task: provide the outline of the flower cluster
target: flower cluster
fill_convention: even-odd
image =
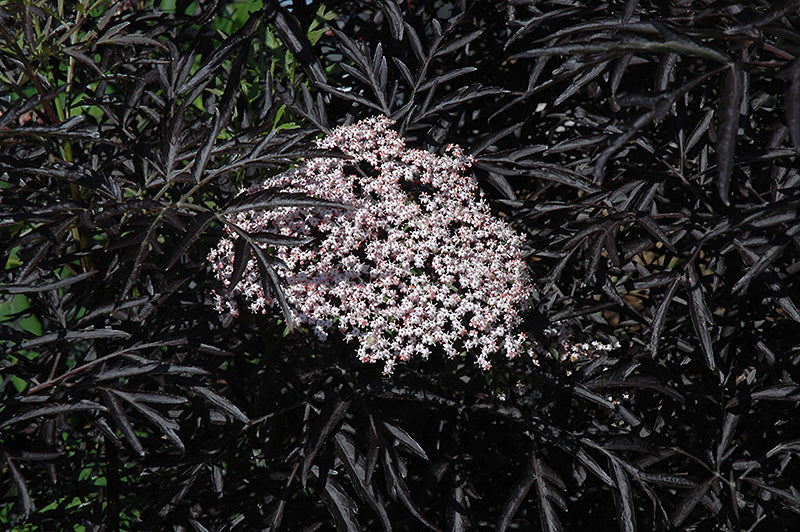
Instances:
[[[416,355],[425,358],[436,348],[451,357],[464,352],[475,356],[482,369],[491,367],[490,355],[501,352],[512,358],[522,351],[525,336],[516,332],[521,320],[519,311],[532,295],[532,288],[521,253],[523,241],[506,223],[492,215],[473,178],[463,172],[471,161],[454,145],[442,156],[407,148],[386,117],[375,117],[335,130],[317,143],[320,148],[342,150],[350,159],[326,157],[313,159],[248,191],[279,187],[288,192],[300,192],[342,204],[342,208],[281,208],[267,211],[243,212],[231,216],[231,221],[248,232],[267,231],[293,237],[314,237],[312,244],[296,247],[264,248],[284,261],[285,296],[297,322],[309,328],[323,341],[331,330],[338,329],[347,341],[358,342],[357,356],[364,362],[384,361],[384,373],[390,373],[398,360],[407,360]],[[231,291],[243,293],[253,311],[264,312],[277,303],[274,295],[263,291],[254,260],[249,261],[242,281],[235,287],[230,287],[235,234],[229,233],[208,256],[214,270],[229,292],[215,296],[220,312],[237,312]]]
[[[562,361],[579,362],[594,358],[604,353],[610,352],[620,347],[620,343],[616,340],[610,343],[606,343],[595,340],[584,342],[575,342],[573,329],[569,326],[561,323],[554,327],[547,327],[543,332],[545,336],[553,339],[557,358]]]

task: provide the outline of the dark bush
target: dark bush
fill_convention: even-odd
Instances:
[[[0,444],[3,486],[0,522],[13,530],[319,530],[507,530],[794,530],[800,527],[799,423],[800,173],[800,3],[681,1],[344,1],[314,2],[136,1],[87,3],[10,0],[0,7],[0,225],[4,253],[0,292]],[[334,338],[325,344],[287,327],[281,312],[224,319],[213,308],[212,291],[220,288],[205,259],[229,222],[225,215],[238,191],[320,153],[312,141],[333,127],[377,114],[389,115],[409,145],[438,152],[455,142],[475,157],[472,169],[495,209],[528,238],[529,263],[538,292],[526,323],[538,360],[499,360],[485,373],[466,360],[437,358],[400,365],[391,377],[354,359],[352,346]],[[561,342],[621,342],[619,349],[572,359]],[[265,284],[280,293],[279,264],[259,262]],[[278,194],[256,207],[267,209],[279,202],[314,202],[309,198]]]

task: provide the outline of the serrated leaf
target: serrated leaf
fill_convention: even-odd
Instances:
[[[127,415],[121,405],[118,398],[105,389],[101,389],[101,394],[117,427],[123,434],[134,451],[141,457],[145,456],[145,451],[140,441],[133,428]]]
[[[636,532],[635,510],[631,488],[626,472],[616,459],[611,459],[613,471],[617,490],[615,500],[617,508],[617,519],[621,532]]]
[[[389,26],[392,38],[398,41],[402,41],[404,34],[404,21],[403,16],[395,0],[378,0],[378,6],[385,15],[389,23]]]
[[[496,532],[505,532],[511,524],[519,508],[536,481],[536,467],[534,463],[536,459],[533,453],[528,458],[528,463],[524,471],[513,487],[506,501],[495,528]],[[545,507],[550,501],[540,501],[540,514],[546,512]],[[552,528],[545,528],[543,524],[543,529],[548,530],[552,530]]]
[[[718,192],[721,200],[725,205],[729,205],[729,196],[730,182],[733,171],[741,102],[744,94],[744,75],[741,68],[738,64],[731,64],[725,76],[720,92],[720,97],[718,105],[718,112],[719,124],[717,136]]]
[[[99,270],[94,270],[78,274],[74,276],[65,278],[57,281],[34,285],[9,284],[9,285],[0,286],[0,292],[5,292],[11,294],[19,294],[41,292],[51,290],[56,290],[67,287],[82,281],[97,274]]]
[[[179,428],[178,422],[165,417],[155,410],[147,406],[136,401],[134,396],[120,390],[112,389],[111,392],[127,402],[161,430],[164,435],[178,447],[181,452],[185,452],[185,446],[176,432]]]
[[[516,132],[524,126],[526,122],[524,120],[523,122],[519,122],[490,135],[486,136],[471,149],[470,153],[473,157],[479,154],[487,148],[495,144],[499,140],[508,136]]]
[[[337,427],[348,411],[350,406],[350,401],[338,399],[326,405],[318,418],[318,422],[313,425],[307,437],[304,447],[304,456],[300,476],[302,485],[306,486],[308,476],[314,463],[317,454],[333,431]]]
[[[440,85],[464,75],[471,73],[477,70],[475,67],[463,67],[456,69],[447,71],[426,82],[420,86],[417,92],[422,92],[430,89],[435,85]]]
[[[574,453],[575,457],[590,471],[600,480],[609,486],[614,486],[615,484],[611,477],[606,473],[598,463],[582,449],[578,449]]]
[[[358,507],[354,500],[350,497],[336,480],[332,476],[327,476],[325,485],[321,492],[322,500],[336,523],[337,531],[342,532],[360,532],[362,529],[357,520]]]
[[[302,246],[314,241],[314,237],[292,237],[270,232],[258,232],[256,233],[249,233],[250,237],[255,241],[264,244],[275,246],[285,246],[287,247]]]
[[[415,84],[414,78],[411,73],[407,65],[399,59],[393,56],[392,58],[401,75],[408,85],[409,87],[413,87]]]
[[[635,12],[638,2],[638,0],[627,0],[624,7],[623,12],[620,18],[620,20],[623,24],[627,24],[631,19],[631,18]]]
[[[0,427],[4,427],[27,420],[39,417],[58,415],[71,412],[106,411],[105,407],[97,403],[86,400],[82,400],[77,403],[71,404],[58,404],[32,409],[16,415],[4,421],[0,422]]]
[[[223,64],[228,59],[235,49],[250,38],[255,30],[259,21],[259,14],[254,14],[249,19],[245,25],[227,38],[217,50],[207,59],[203,63],[190,79],[180,85],[175,92],[179,94],[194,93],[199,87],[203,87],[215,78],[213,75]]]
[[[470,101],[488,96],[497,96],[508,92],[503,89],[485,88],[478,84],[462,88],[444,97],[432,108],[425,111],[418,119],[422,120]]]
[[[6,453],[4,453],[5,458],[12,476],[17,487],[20,499],[21,501],[26,521],[35,509],[35,506],[29,492],[27,483],[21,472],[13,459]]]
[[[345,72],[357,80],[366,85],[370,85],[370,81],[368,77],[358,69],[351,66],[343,62],[340,66]]]
[[[190,389],[203,397],[211,403],[223,410],[235,419],[237,419],[243,423],[247,424],[251,421],[241,410],[228,399],[205,387],[199,386],[192,386]]]
[[[67,55],[73,57],[82,63],[88,66],[93,69],[96,73],[102,77],[104,73],[93,59],[81,51],[78,46],[71,46],[62,48],[62,52]]]
[[[787,384],[769,387],[755,392],[750,395],[753,400],[767,400],[790,401],[800,401],[800,386]]]
[[[361,499],[372,507],[378,515],[384,531],[391,532],[392,529],[390,520],[382,502],[378,500],[374,488],[366,480],[366,473],[362,466],[363,460],[357,453],[355,446],[351,439],[340,431],[334,437],[334,442],[336,446],[337,455],[344,465],[347,474],[351,481],[351,484],[355,489]]]
[[[234,258],[231,276],[229,279],[229,285],[231,289],[237,287],[243,276],[245,269],[250,257],[250,251],[251,247],[247,239],[240,236],[235,242],[234,247]]]
[[[384,471],[389,474],[386,479],[387,483],[391,482],[392,490],[412,515],[424,525],[434,531],[441,532],[439,528],[427,519],[423,515],[412,500],[411,494],[404,480],[397,470],[395,463],[387,448],[383,448],[381,454]]]
[[[793,11],[796,11],[800,5],[800,0],[785,0],[781,2],[774,2],[766,6],[768,8],[761,12],[758,17],[752,18],[748,17],[749,20],[746,23],[735,26],[726,30],[726,34],[733,35],[750,32],[759,29]]]
[[[411,49],[419,62],[424,62],[426,58],[426,54],[424,52],[424,48],[418,35],[414,28],[409,25],[408,22],[404,22],[405,34],[410,45]]]
[[[531,464],[533,469],[533,476],[537,490],[537,499],[539,503],[539,514],[542,530],[548,532],[561,532],[563,529],[555,509],[551,503],[552,496],[544,466],[537,456],[533,456]]]
[[[659,241],[663,243],[666,248],[673,253],[677,253],[677,249],[673,245],[663,229],[661,227],[652,217],[645,213],[638,213],[636,216],[636,222],[655,238]]]
[[[705,481],[697,485],[694,489],[690,490],[680,503],[676,507],[676,511],[669,517],[674,527],[680,527],[686,519],[692,512],[697,505],[706,495],[714,480],[713,476]]]
[[[203,525],[196,519],[190,519],[188,520],[195,532],[210,532],[208,528],[207,528]]]
[[[403,429],[397,426],[384,421],[378,423],[378,427],[383,429],[394,439],[414,454],[426,461],[428,461],[428,457],[421,445]]]
[[[464,47],[483,34],[483,30],[476,30],[461,37],[441,48],[436,50],[433,57],[438,57],[450,54],[451,53]]]
[[[630,64],[633,57],[633,53],[626,53],[616,61],[610,75],[609,83],[612,95],[616,95],[622,79]]]
[[[709,109],[703,117],[697,124],[686,142],[684,149],[685,152],[689,152],[697,143],[704,134],[708,131],[714,115],[714,109]]]
[[[624,52],[637,52],[654,53],[673,52],[710,59],[722,63],[730,64],[729,57],[711,48],[684,41],[649,41],[637,39],[631,39],[623,42],[615,41],[610,41],[597,44],[570,44],[532,49],[512,55],[510,59],[530,58],[543,56],[588,54],[609,53],[620,54]]]
[[[223,471],[222,467],[221,467],[216,464],[211,464],[211,473],[212,481],[214,489],[218,496],[222,496],[224,487]]]
[[[705,302],[701,282],[694,265],[691,265],[687,268],[688,272],[688,288],[690,293],[689,302],[690,317],[696,334],[700,342],[702,351],[708,368],[713,371],[716,367],[715,362],[710,331],[709,330],[713,323],[711,316],[711,312]]]
[[[600,189],[584,176],[562,166],[536,161],[518,161],[513,168],[507,168],[499,164],[494,163],[491,158],[475,159],[474,165],[489,172],[495,172],[501,175],[525,177],[529,176],[566,185],[590,193],[597,193]]]
[[[772,296],[781,308],[795,321],[800,323],[800,312],[794,302],[788,295],[776,273],[770,266],[764,266],[761,277],[768,286],[774,295]],[[751,265],[757,262],[756,256],[752,251],[741,245],[738,241],[734,240],[734,244],[747,265]]]
[[[242,71],[248,57],[249,45],[249,39],[245,39],[242,50],[234,61],[222,96],[218,107],[214,109],[214,120],[206,135],[205,141],[195,158],[192,173],[195,183],[200,182],[209,160],[213,149],[222,130],[229,122],[233,112],[236,96],[239,92]]]
[[[573,95],[585,85],[593,80],[605,71],[609,61],[603,61],[598,64],[593,66],[589,71],[575,78],[572,82],[553,102],[553,106],[558,106]]]
[[[467,506],[468,500],[463,487],[460,482],[460,478],[456,475],[447,510],[448,518],[448,526],[449,532],[467,532],[469,523],[467,512]]]
[[[38,93],[28,98],[22,99],[9,109],[5,111],[0,116],[0,130],[3,129],[26,113],[28,113],[39,106],[48,104],[62,93],[68,89],[68,84],[62,84],[56,88],[51,90],[43,95]]]
[[[727,412],[725,417],[721,431],[720,440],[716,449],[716,462],[719,467],[733,449],[729,448],[734,432],[739,420],[739,416],[730,412]]]
[[[95,42],[96,45],[111,44],[121,46],[127,46],[141,44],[153,45],[166,50],[166,46],[158,41],[141,34],[124,34],[126,35],[121,35],[109,37],[102,37]]]
[[[183,255],[189,247],[200,235],[204,233],[214,219],[214,214],[210,212],[204,212],[196,216],[192,224],[176,247],[169,260],[166,266],[167,270],[171,269]]]
[[[276,296],[281,307],[282,312],[287,328],[291,331],[294,327],[294,321],[293,314],[282,288],[282,280],[278,275],[270,259],[259,246],[253,246],[252,250],[258,266],[262,287],[265,292],[270,291]]]
[[[315,53],[306,33],[302,30],[293,16],[277,2],[271,2],[265,5],[264,13],[267,19],[271,21],[281,40],[299,62],[304,71],[315,84],[319,85],[327,82],[327,76]],[[260,14],[256,13],[250,19],[258,20]]]
[[[125,299],[135,283],[139,278],[145,260],[148,256],[150,252],[151,243],[156,237],[155,233],[161,226],[163,220],[161,216],[157,216],[149,225],[146,235],[142,238],[136,254],[128,277],[118,297],[118,301]]]
[[[159,362],[153,362],[135,366],[125,366],[109,369],[98,374],[94,378],[95,381],[99,382],[149,374],[150,373],[154,373],[159,369],[162,364]]]
[[[800,154],[800,60],[795,60],[789,68],[783,73],[789,82],[784,97],[786,122],[795,151]]]
[[[775,496],[784,504],[788,505],[794,512],[800,514],[800,493],[793,485],[789,490],[777,488],[769,485],[758,479],[745,478],[745,480],[759,487],[763,490]]]
[[[139,402],[166,405],[172,405],[172,406],[185,404],[189,402],[187,398],[180,396],[165,393],[149,392],[128,392],[133,399]]]
[[[639,475],[640,479],[649,483],[666,486],[666,487],[691,489],[696,487],[696,483],[686,478],[662,473],[648,473],[639,471]]]
[[[746,291],[749,284],[752,279],[758,276],[762,273],[776,260],[782,255],[788,244],[776,244],[769,247],[765,252],[761,253],[757,261],[750,265],[745,273],[735,284],[730,291],[734,292],[741,291]]]
[[[124,331],[109,329],[87,329],[85,330],[60,332],[56,333],[49,333],[26,341],[21,344],[21,348],[29,349],[47,344],[59,340],[82,340],[104,338],[102,339],[121,338],[125,339],[130,338],[131,334]]]
[[[317,87],[327,92],[342,99],[361,104],[376,111],[383,112],[383,108],[379,105],[363,97],[348,91],[339,89],[325,83],[320,83]]]
[[[368,428],[368,448],[367,460],[365,468],[365,483],[370,484],[379,456],[381,446],[380,442],[380,438],[377,431],[377,425],[373,415],[371,413],[367,416],[369,421]]]

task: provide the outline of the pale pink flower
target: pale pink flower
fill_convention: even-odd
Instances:
[[[484,370],[491,367],[491,356],[500,352],[511,358],[523,352],[524,335],[517,332],[521,321],[520,312],[533,294],[527,268],[521,257],[523,241],[504,221],[492,215],[473,177],[463,171],[472,163],[457,146],[450,146],[445,156],[407,148],[386,117],[375,117],[333,131],[317,144],[322,149],[339,149],[352,159],[315,158],[248,191],[277,187],[340,203],[347,208],[288,208],[232,214],[230,220],[248,232],[266,231],[294,237],[316,237],[314,242],[302,247],[263,248],[283,260],[288,269],[281,272],[285,281],[285,294],[297,324],[305,326],[324,341],[330,331],[337,328],[348,342],[357,342],[357,357],[364,362],[384,362],[384,373],[391,373],[397,362],[417,356],[424,358],[438,348],[448,356],[469,353]],[[264,293],[254,260],[248,262],[242,282],[230,288],[235,234],[230,232],[208,256],[215,274],[229,290],[243,294],[254,312],[265,312],[277,304],[274,294]],[[217,295],[215,301],[219,312],[237,312],[233,298]]]
[[[572,363],[585,361],[620,348],[620,343],[615,340],[609,343],[593,340],[580,342],[575,339],[576,336],[571,326],[563,323],[559,323],[554,326],[547,327],[543,332],[547,337],[552,338],[555,351],[555,355],[559,360],[572,362]]]

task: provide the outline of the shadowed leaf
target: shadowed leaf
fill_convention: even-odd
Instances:
[[[16,485],[23,508],[25,519],[27,519],[35,509],[35,506],[31,497],[24,477],[13,459],[6,453],[4,453],[5,458],[10,471]]]
[[[317,454],[333,431],[339,424],[347,412],[350,406],[350,402],[338,399],[327,405],[320,414],[314,427],[311,428],[312,432],[308,434],[306,442],[304,446],[304,455],[300,478],[303,485],[306,485],[308,476],[314,463]]]
[[[732,176],[739,123],[740,107],[744,91],[744,77],[740,66],[732,63],[725,75],[721,90],[717,113],[719,121],[717,137],[718,191],[720,198],[725,205],[729,204],[730,181]]]

